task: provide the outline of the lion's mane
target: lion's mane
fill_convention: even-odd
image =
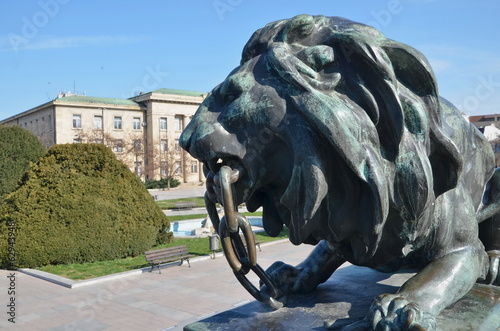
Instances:
[[[419,221],[429,205],[440,195],[456,186],[462,168],[463,160],[457,148],[446,133],[446,124],[442,119],[441,104],[432,70],[424,56],[413,48],[387,38],[371,27],[340,18],[302,15],[289,20],[274,22],[255,32],[243,49],[242,64],[257,56],[264,56],[268,67],[285,83],[277,87],[287,100],[329,144],[336,155],[362,184],[364,193],[370,202],[361,207],[372,209],[364,213],[367,219],[359,221],[371,226],[364,226],[354,254],[365,260],[371,258],[390,210],[398,210],[401,218],[408,221]],[[327,193],[317,185],[305,193],[314,196],[306,197],[302,213],[292,213],[292,218],[312,218]],[[319,178],[328,180],[330,175],[324,173],[328,167],[320,160],[315,159],[310,167]],[[300,168],[292,175],[292,182],[282,201],[287,201],[287,195],[297,191],[296,182],[300,182]]]

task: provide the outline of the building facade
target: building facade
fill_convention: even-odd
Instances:
[[[469,117],[469,121],[475,126],[483,133],[490,143],[494,151],[495,155],[495,162],[497,167],[500,167],[500,114],[490,114],[488,115],[478,115]]]
[[[55,144],[76,143],[98,143],[107,145],[133,172],[143,180],[173,177],[184,183],[199,183],[205,179],[199,162],[179,147],[180,134],[206,96],[207,93],[166,89],[159,89],[127,99],[106,98],[67,94],[60,94],[56,99],[1,121],[4,125],[18,125],[33,132],[47,148]]]
[[[474,125],[482,132],[484,132],[484,129],[488,126],[493,125],[498,128],[500,127],[500,114],[491,114],[487,115],[479,115],[471,116],[468,118],[470,122]]]

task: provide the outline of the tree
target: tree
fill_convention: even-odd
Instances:
[[[119,137],[100,129],[94,129],[92,130],[81,130],[77,135],[77,140],[81,143],[96,143],[105,145],[115,153],[116,157],[131,169],[140,178],[144,179],[145,175],[143,171],[143,164],[146,158],[150,157],[145,148],[147,144],[143,133],[133,133],[125,136],[121,135]]]
[[[45,149],[36,136],[29,131],[18,126],[10,126],[0,125],[0,201],[6,195],[16,189],[19,181],[24,172],[28,169],[30,162],[35,162],[45,153]]]
[[[137,132],[116,136],[110,133],[95,129],[91,130],[80,130],[75,139],[81,143],[95,143],[102,144],[108,147],[115,153],[116,157],[131,169],[137,176],[145,181],[155,181],[154,178],[160,177],[159,183],[165,182],[167,189],[170,189],[171,181],[182,176],[186,166],[186,152],[182,150],[176,141],[175,145],[167,136],[161,138],[158,145],[152,144],[148,142],[143,132]]]
[[[180,147],[170,143],[170,145],[166,139],[160,146],[157,153],[153,153],[158,156],[153,159],[155,168],[160,169],[160,175],[161,179],[166,178],[167,189],[170,190],[171,184],[171,179],[172,179],[179,175],[182,170],[182,162],[179,156],[181,152]]]
[[[0,260],[3,266],[14,264],[8,256],[7,237],[15,237],[16,267],[35,267],[50,264],[91,262],[138,255],[156,245],[170,240],[169,223],[165,215],[156,204],[140,180],[105,146],[98,144],[68,144],[52,146],[39,162],[31,166],[22,179],[20,188],[8,196],[0,207]],[[10,235],[14,228],[15,236]]]

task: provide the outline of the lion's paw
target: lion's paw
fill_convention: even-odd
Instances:
[[[295,283],[296,283],[299,272],[296,268],[290,265],[284,263],[280,261],[277,261],[270,266],[266,271],[276,287],[280,289],[283,294],[292,294]],[[261,287],[264,284],[261,282]]]
[[[425,312],[416,304],[397,294],[385,294],[377,297],[374,301],[365,320],[371,329],[383,331],[406,330],[426,330],[430,331],[436,329],[435,317]]]

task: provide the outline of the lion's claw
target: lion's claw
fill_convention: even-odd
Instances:
[[[433,316],[421,310],[417,304],[409,301],[402,296],[395,294],[385,294],[376,298],[372,305],[368,314],[365,319],[370,326],[371,329],[376,330],[390,331],[397,330],[417,330],[421,331],[426,330],[435,330],[435,320]]]
[[[489,268],[488,273],[484,282],[485,283],[491,285],[500,285],[500,251],[496,250],[492,250],[487,252],[489,259]]]
[[[402,296],[395,294],[385,294],[377,297],[370,308],[368,315],[362,320],[351,323],[347,320],[338,320],[325,323],[325,328],[332,330],[353,331],[366,331],[370,330],[385,331],[431,331],[436,329],[435,320],[433,316],[422,311],[417,304],[410,302]]]
[[[412,311],[411,309],[407,312],[407,316],[405,326],[408,330],[411,327],[415,318],[415,314],[413,309]]]

